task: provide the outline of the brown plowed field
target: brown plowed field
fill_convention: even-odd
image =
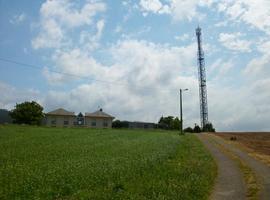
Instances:
[[[237,142],[246,147],[247,147],[257,153],[270,156],[270,132],[225,132],[219,132],[214,134],[220,136],[223,138],[231,141],[231,138],[234,137],[236,138],[235,142]]]

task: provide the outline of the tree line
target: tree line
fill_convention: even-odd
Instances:
[[[181,122],[178,117],[169,116],[165,117],[162,116],[159,120],[157,124],[155,126],[156,129],[173,130],[180,130]],[[199,125],[195,124],[194,128],[188,127],[184,129],[184,132],[194,133],[207,132],[215,132],[215,130],[212,124],[213,123],[209,123],[203,128],[202,129]],[[112,123],[112,128],[129,128],[129,125],[128,121],[126,121],[114,120]]]

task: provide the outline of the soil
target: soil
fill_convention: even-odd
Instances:
[[[214,134],[221,137],[224,139],[232,141],[235,141],[256,152],[256,153],[270,156],[270,132],[219,132]]]

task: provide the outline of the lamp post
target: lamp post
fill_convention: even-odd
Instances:
[[[180,89],[180,134],[183,134],[183,118],[182,103],[182,93],[183,91],[187,91],[189,89]]]

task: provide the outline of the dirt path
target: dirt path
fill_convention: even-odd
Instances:
[[[210,138],[208,135],[204,134],[198,134],[199,139],[202,141],[209,150],[215,159],[217,163],[218,167],[218,174],[213,192],[211,196],[210,197],[211,200],[240,200],[245,199],[246,194],[246,190],[242,173],[241,172],[236,163],[229,157],[221,151],[211,142],[210,143]]]
[[[234,145],[225,141],[225,140],[217,136],[216,136],[211,135],[207,137],[210,137],[216,141],[214,142],[216,142],[222,145],[226,148],[228,149],[236,155],[242,160],[254,171],[261,186],[261,190],[259,194],[259,199],[262,200],[269,200],[270,198],[270,168],[265,164],[257,160],[250,156],[249,156],[247,152],[241,150]]]

